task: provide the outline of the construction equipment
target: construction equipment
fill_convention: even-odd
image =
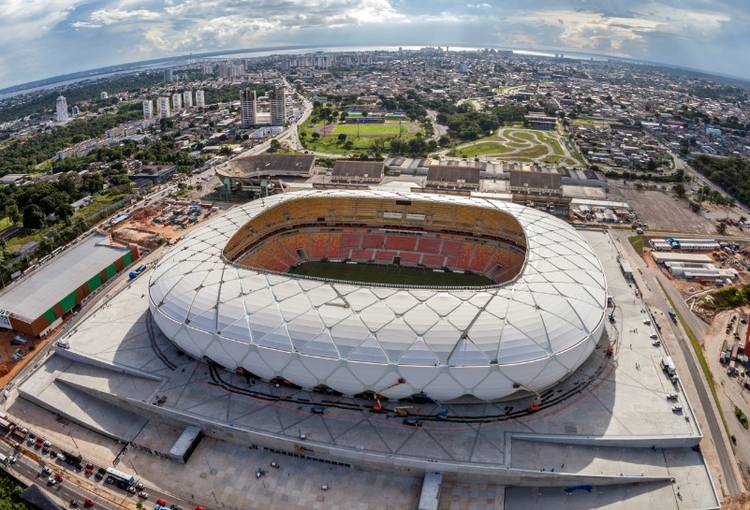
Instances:
[[[535,397],[527,410],[530,413],[536,412],[540,409],[539,402],[541,399],[541,395],[536,391],[521,383],[513,382],[513,388],[522,388],[530,392],[535,394]]]
[[[402,377],[399,377],[397,381],[376,393],[374,395],[375,404],[373,405],[372,410],[376,412],[383,412],[383,408],[381,400],[384,397],[380,394],[392,388],[400,385],[405,384],[406,380]]]
[[[450,411],[446,405],[435,400],[430,397],[423,392],[420,392],[417,397],[425,400],[441,408],[436,415],[437,420],[442,420],[446,419]]]
[[[606,354],[607,357],[609,357],[613,356],[616,346],[617,342],[617,338],[615,338],[608,348]]]
[[[409,415],[408,409],[412,409],[414,407],[412,406],[399,406],[401,407],[396,407],[394,408],[394,412],[397,416],[401,417],[405,417]]]

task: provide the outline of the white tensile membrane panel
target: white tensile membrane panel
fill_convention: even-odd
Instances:
[[[151,311],[161,330],[179,347],[196,358],[209,358],[232,370],[240,367],[265,378],[281,377],[308,389],[322,384],[348,395],[368,390],[380,392],[402,377],[407,381],[384,392],[393,399],[422,391],[437,401],[471,395],[483,400],[498,400],[515,393],[517,383],[540,392],[574,372],[589,356],[602,333],[606,310],[606,281],[600,263],[589,244],[571,226],[543,212],[510,203],[474,198],[381,191],[327,190],[277,195],[237,207],[189,234],[163,257],[151,277],[149,294]],[[392,201],[418,201],[488,209],[514,217],[525,234],[526,258],[520,274],[509,282],[490,287],[418,289],[325,281],[243,267],[226,260],[222,254],[227,242],[242,226],[271,207],[285,207],[285,203],[309,198],[354,201],[362,198]]]

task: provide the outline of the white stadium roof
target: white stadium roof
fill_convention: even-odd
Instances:
[[[432,398],[445,401],[468,395],[484,400],[502,399],[519,391],[519,384],[539,392],[573,373],[592,352],[603,331],[607,290],[601,265],[589,244],[571,226],[543,212],[511,203],[466,197],[378,191],[346,191],[328,190],[277,195],[236,207],[188,235],[164,256],[150,278],[150,308],[163,333],[182,350],[198,358],[208,358],[231,370],[241,367],[265,378],[281,377],[307,389],[322,384],[349,395],[371,390],[395,399],[423,391]],[[526,263],[515,280],[489,288],[414,288],[335,282],[240,267],[222,258],[222,250],[237,230],[266,209],[287,201],[323,196],[354,199],[363,196],[393,200],[437,201],[498,210],[516,217],[526,235]],[[407,381],[383,392],[401,378]]]

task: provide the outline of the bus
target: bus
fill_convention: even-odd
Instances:
[[[110,467],[111,468],[107,468],[107,475],[115,480],[115,482],[123,482],[129,486],[133,485],[135,481],[134,477],[118,470]]]

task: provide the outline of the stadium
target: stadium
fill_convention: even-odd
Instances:
[[[591,355],[604,329],[607,301],[606,280],[600,263],[590,245],[569,225],[543,212],[516,204],[480,198],[381,191],[329,191],[286,193],[238,206],[186,236],[160,260],[149,281],[149,307],[159,329],[183,352],[226,369],[268,380],[280,380],[306,389],[323,388],[346,395],[377,394],[396,399],[422,393],[437,401],[493,401],[511,399],[550,388],[571,374]]]

